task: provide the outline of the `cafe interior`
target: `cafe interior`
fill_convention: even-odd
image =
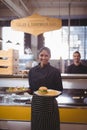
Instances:
[[[87,1],[85,0],[27,0],[0,0],[0,130],[16,130],[14,129],[23,130],[31,130],[31,108],[32,96],[25,91],[29,88],[28,78],[28,74],[30,69],[38,64],[38,60],[37,56],[40,49],[45,46],[51,49],[51,55],[50,64],[59,69],[61,74],[63,85],[63,93],[56,98],[58,102],[59,109],[60,115],[60,129],[63,130],[83,130],[81,129],[87,130],[87,74],[70,74],[66,73],[66,69],[68,65],[70,65],[73,61],[73,54],[75,51],[79,51],[81,55],[81,60],[86,67],[87,65]]]

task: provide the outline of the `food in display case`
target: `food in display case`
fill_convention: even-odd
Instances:
[[[19,93],[28,91],[28,88],[22,87],[10,87],[6,89],[6,92],[11,93]]]

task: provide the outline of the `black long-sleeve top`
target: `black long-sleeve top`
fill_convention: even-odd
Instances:
[[[47,65],[42,68],[41,69],[40,65],[38,65],[30,69],[28,77],[29,81],[30,89],[31,91],[35,91],[39,89],[39,87],[44,86],[48,88],[48,89],[52,89],[56,90],[61,91],[63,90],[62,81],[61,75],[58,69],[56,68],[55,68],[48,63]]]
[[[67,67],[66,73],[79,74],[87,74],[87,67],[81,63],[79,64],[81,65],[76,66],[75,64],[71,64],[71,65]]]

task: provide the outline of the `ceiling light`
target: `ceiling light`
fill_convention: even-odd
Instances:
[[[9,40],[5,43],[11,43],[13,42]]]

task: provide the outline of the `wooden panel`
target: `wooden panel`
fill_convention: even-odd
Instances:
[[[5,74],[3,75],[7,74],[8,75],[9,74],[10,75],[19,73],[18,72],[18,67],[19,69],[18,65],[19,61],[19,57],[18,50],[9,49],[8,51],[2,50],[0,52],[0,74]]]

